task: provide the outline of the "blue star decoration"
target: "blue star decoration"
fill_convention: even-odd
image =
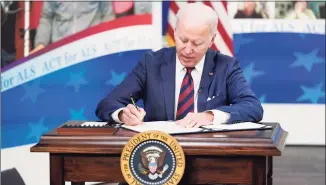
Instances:
[[[259,99],[261,102],[261,103],[265,103],[266,101],[266,95],[264,94],[260,96]]]
[[[41,135],[48,131],[48,128],[44,126],[44,117],[43,117],[37,122],[30,122],[28,123],[30,131],[27,137],[27,139],[33,138],[33,141],[38,141]]]
[[[294,54],[296,58],[295,62],[290,65],[291,68],[296,67],[302,66],[303,67],[309,72],[311,72],[313,65],[316,64],[324,63],[324,59],[322,57],[318,57],[317,54],[319,50],[320,49],[316,49],[309,53],[304,53],[294,52]]]
[[[83,114],[84,114],[84,108],[80,108],[79,110],[76,110],[69,108],[70,116],[70,120],[87,120]]]
[[[25,84],[24,83],[23,87],[25,91],[25,92],[24,96],[20,99],[22,100],[29,99],[31,99],[32,102],[35,103],[37,99],[40,94],[45,92],[45,90],[41,88],[40,87],[40,82],[39,80],[35,80],[31,85]]]
[[[320,84],[315,85],[315,87],[311,87],[301,86],[300,87],[303,92],[303,93],[298,99],[297,97],[297,102],[308,101],[310,101],[312,103],[318,103],[319,99],[320,99],[325,97],[325,93],[322,89],[323,85],[323,83],[318,83]]]
[[[75,91],[75,92],[79,92],[79,90],[82,85],[84,85],[88,84],[88,80],[87,82],[84,77],[85,72],[80,72],[76,73],[70,73],[70,78],[68,82],[67,81],[66,86],[73,86]]]
[[[235,53],[238,53],[242,46],[250,43],[254,41],[256,39],[248,38],[243,37],[245,36],[239,35],[238,35],[235,40],[235,41],[234,47]]]
[[[115,86],[121,83],[125,77],[126,76],[126,72],[124,72],[120,73],[120,74],[112,70],[110,71],[111,73],[111,79],[105,83],[109,85]]]
[[[243,73],[248,83],[251,84],[252,80],[256,77],[263,75],[264,75],[264,72],[262,71],[254,70],[255,65],[253,62],[251,63],[247,66],[244,68]]]

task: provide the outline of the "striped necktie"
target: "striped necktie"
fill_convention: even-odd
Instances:
[[[177,111],[176,116],[176,120],[178,120],[182,119],[190,112],[194,112],[194,84],[193,80],[191,76],[191,71],[195,68],[187,68],[187,71],[185,75],[180,89],[180,93],[179,95]]]

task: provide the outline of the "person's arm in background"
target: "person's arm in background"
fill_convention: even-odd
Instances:
[[[247,82],[240,67],[238,60],[233,60],[229,65],[228,70],[227,83],[228,95],[228,99],[231,105],[229,106],[220,106],[215,109],[230,113],[230,117],[227,124],[241,122],[258,122],[262,120],[263,116],[263,108],[260,101],[256,96]]]
[[[35,48],[29,53],[31,54],[43,48],[50,43],[52,32],[52,23],[54,15],[54,11],[53,2],[44,1],[43,4],[42,13],[40,19],[39,24],[37,28],[35,39]]]
[[[144,94],[146,81],[146,64],[151,61],[153,57],[152,52],[146,52],[145,56],[141,60],[128,76],[118,85],[111,91],[108,96],[101,100],[97,107],[95,112],[97,117],[102,121],[123,123],[128,124],[132,124],[136,123],[140,124],[141,119],[137,118],[143,117],[146,113],[141,107],[139,113],[131,103],[130,95],[132,94],[133,97],[136,101],[142,98]]]
[[[111,1],[102,1],[98,2],[100,3],[100,9],[102,21],[100,22],[105,22],[110,21],[115,19],[115,16],[113,8],[113,2]]]

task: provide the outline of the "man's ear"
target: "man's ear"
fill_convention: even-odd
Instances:
[[[208,47],[211,47],[214,42],[216,35],[216,33],[215,33],[212,38],[210,42],[210,46]]]
[[[175,27],[174,31],[174,35],[172,36],[174,36],[174,40],[176,40],[177,37],[176,36],[177,29]]]

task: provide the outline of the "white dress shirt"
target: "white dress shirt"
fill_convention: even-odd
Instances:
[[[191,72],[191,74],[194,84],[194,113],[198,113],[197,108],[198,92],[203,71],[204,67],[205,55],[204,56]],[[180,61],[179,60],[177,55],[176,58],[176,72],[175,85],[176,83],[175,90],[175,106],[174,117],[176,117],[178,102],[179,95],[182,82],[187,70],[185,66],[184,67]],[[213,123],[215,124],[219,124],[227,122],[230,116],[230,114],[219,110],[208,110],[204,112],[209,112],[209,111],[213,113],[214,117]]]
[[[174,117],[176,117],[178,102],[179,95],[182,82],[187,70],[186,69],[179,60],[177,55],[176,58],[176,63],[175,90],[175,96]],[[191,74],[194,84],[194,113],[197,113],[197,109],[198,91],[200,84],[201,79],[204,66],[205,56],[201,59],[201,60],[195,67],[192,71]],[[208,110],[204,112],[209,112],[209,111],[213,113],[214,117],[213,123],[215,124],[219,124],[227,122],[230,116],[230,114],[229,113],[218,110]],[[121,122],[118,117],[118,113],[124,108],[121,108],[112,113],[112,117],[116,122],[121,123]]]

